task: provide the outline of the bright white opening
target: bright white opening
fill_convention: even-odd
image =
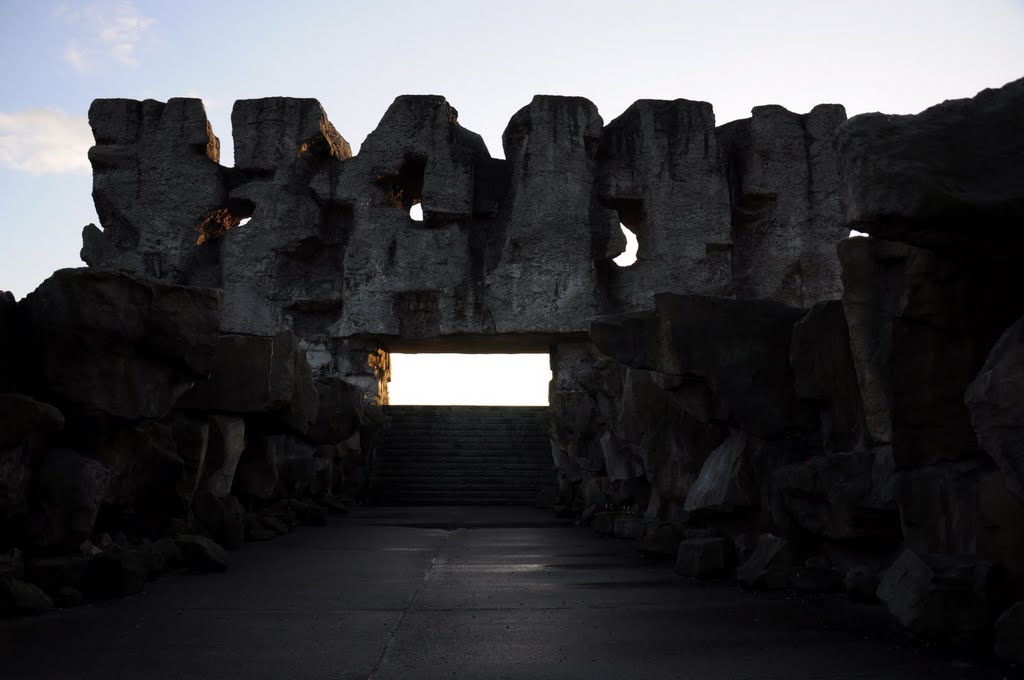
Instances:
[[[623,225],[619,225],[626,239],[626,246],[624,251],[612,261],[620,267],[627,267],[635,263],[637,259],[638,240],[635,234]]]
[[[243,226],[248,223],[251,219],[251,217],[246,217],[239,220],[238,226]]]
[[[391,381],[388,389],[390,405],[548,405],[548,389],[551,376],[548,354],[406,354],[390,353]]]
[[[851,231],[849,235],[850,238],[859,237],[868,237],[869,235],[865,233],[854,230],[851,230]]]
[[[419,222],[423,222],[423,212],[421,203],[416,203],[410,208],[409,215],[412,220]]]

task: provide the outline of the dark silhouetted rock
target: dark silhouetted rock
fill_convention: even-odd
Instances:
[[[873,603],[878,601],[877,592],[880,581],[880,575],[878,571],[870,567],[856,566],[849,569],[846,573],[843,584],[844,590],[852,600],[867,603]]]
[[[132,550],[125,552],[108,552],[99,554],[91,558],[86,565],[83,583],[85,593],[92,598],[105,599],[122,597],[143,592],[149,571],[146,556],[140,552]]]
[[[78,555],[63,555],[61,556],[31,559],[26,565],[25,579],[39,586],[54,596],[63,587],[69,587],[82,590],[89,558]]]
[[[250,438],[248,444],[241,457],[235,473],[234,492],[244,497],[265,500],[273,498],[279,484],[279,464],[280,450],[285,440],[280,436],[257,436]]]
[[[38,448],[43,445],[65,426],[64,416],[53,406],[37,401],[26,395],[18,394],[0,394],[0,451],[14,448],[34,436],[34,441],[30,442],[31,448]]]
[[[55,607],[51,598],[41,589],[33,584],[9,577],[2,577],[0,581],[0,618],[7,617],[34,615],[52,611]]]
[[[18,392],[19,388],[19,379],[24,367],[18,359],[21,353],[22,334],[23,330],[19,316],[16,300],[11,292],[0,290],[0,393]]]
[[[1017,602],[1004,612],[997,620],[995,626],[995,653],[1001,660],[1020,665],[1024,665],[1024,602]]]
[[[330,376],[316,379],[316,386],[318,397],[317,417],[309,431],[309,436],[312,441],[325,444],[343,442],[358,432],[363,420],[363,394],[359,387],[344,380],[337,376]]]
[[[902,626],[923,637],[966,641],[985,634],[990,627],[989,583],[991,564],[972,557],[949,555],[922,555],[907,549],[883,575],[877,592],[878,596]]]
[[[735,564],[735,556],[731,542],[721,537],[708,537],[704,538],[688,538],[679,544],[674,570],[677,574],[701,579],[722,576],[726,575]]]
[[[209,444],[210,424],[207,418],[193,416],[179,412],[174,414],[172,425],[172,434],[178,455],[182,462],[182,475],[177,487],[178,494],[186,504],[190,503],[198,488],[206,467],[206,458]]]
[[[53,597],[56,606],[62,609],[75,607],[84,605],[87,601],[84,595],[79,589],[69,586],[65,586],[58,589]]]
[[[222,498],[209,491],[199,491],[193,501],[192,511],[199,528],[210,537],[225,548],[231,550],[239,549],[244,542],[245,526],[245,511],[238,499],[232,496]]]
[[[1024,501],[1024,319],[1018,321],[1006,331],[990,353],[986,362],[966,392],[966,402],[971,411],[972,420],[979,442],[1008,478],[1010,489]]]
[[[697,479],[686,498],[684,509],[688,513],[721,514],[758,506],[759,494],[750,463],[748,449],[760,445],[741,431],[735,429],[726,440],[708,456]]]
[[[205,464],[205,479],[202,484],[203,488],[219,498],[225,498],[231,490],[237,465],[245,446],[245,421],[239,417],[212,415],[210,419],[210,435]]]
[[[144,545],[141,550],[146,554],[149,578],[174,570],[182,564],[181,552],[173,538],[165,537]]]
[[[216,360],[208,380],[200,382],[180,400],[178,406],[183,409],[242,414],[269,414],[274,418],[261,420],[267,426],[274,422],[301,433],[306,433],[316,416],[318,395],[308,362],[299,348],[297,338],[289,331],[273,337],[246,335],[221,335],[217,342]]]
[[[221,546],[206,537],[194,535],[184,535],[177,537],[176,542],[182,556],[185,565],[190,571],[205,572],[223,572],[229,567],[229,559],[227,554]]]
[[[1008,490],[1006,477],[989,462],[971,461],[930,466],[900,473],[896,492],[906,546],[921,554],[934,553],[975,555],[994,564],[1014,592],[1024,592],[1024,504]]]
[[[770,302],[665,294],[655,296],[655,312],[604,317],[591,321],[591,338],[601,352],[629,367],[655,371],[671,376],[682,376],[705,380],[712,392],[728,409],[732,418],[748,433],[760,438],[775,438],[794,428],[809,428],[812,414],[797,400],[789,357],[793,326],[802,314],[801,310]]]
[[[105,505],[131,512],[136,512],[157,518],[184,517],[189,499],[180,493],[180,485],[185,475],[183,461],[179,455],[172,427],[164,423],[155,421],[142,421],[133,427],[117,430],[97,447],[96,456],[111,469],[111,478],[104,501]]]
[[[32,538],[36,548],[74,549],[91,534],[101,504],[106,495],[111,479],[111,469],[96,460],[86,458],[77,452],[67,449],[49,449],[41,454],[33,479],[34,514],[32,520]]]
[[[42,384],[48,392],[75,405],[91,408],[122,418],[162,418],[168,414],[177,398],[197,380],[205,378],[213,366],[219,321],[220,296],[216,291],[178,286],[124,274],[82,269],[67,269],[56,272],[21,302],[32,339],[32,347],[39,357]]]
[[[899,516],[894,496],[896,483],[891,451],[887,446],[871,450],[829,454],[815,457],[803,463],[785,466],[775,471],[771,481],[776,497],[773,503],[773,515],[780,526],[796,526],[808,533],[834,540],[866,540],[880,546],[892,544],[900,539]]]
[[[746,587],[756,589],[783,589],[788,587],[790,576],[795,566],[795,551],[787,539],[767,533],[762,533],[758,537],[755,549],[748,559],[737,569],[736,577]]]
[[[245,541],[264,541],[269,540],[277,536],[277,532],[267,528],[259,515],[252,513],[247,513],[244,520],[245,532]]]
[[[844,286],[843,302],[849,329],[851,350],[860,387],[868,432],[873,443],[892,443],[896,465],[899,469],[977,457],[980,452],[963,396],[1001,332],[1019,316],[1024,302],[1011,269],[996,267],[967,267],[963,262],[905,245],[853,237],[840,243],[838,251],[842,267]]]
[[[962,248],[997,251],[1012,244],[1019,248],[1023,237],[1019,227],[1024,218],[1024,173],[1018,160],[1024,153],[1024,134],[1019,123],[1024,101],[1024,80],[1015,81],[997,89],[984,90],[972,99],[948,100],[916,115],[898,116],[873,113],[854,117],[838,131],[837,146],[847,224],[855,229],[881,237],[937,249]]]
[[[851,352],[848,325],[841,301],[834,300],[817,304],[794,325],[790,359],[794,374],[796,392],[799,398],[816,401],[819,406],[823,443],[826,452],[849,451],[864,447],[868,441],[859,386]]]

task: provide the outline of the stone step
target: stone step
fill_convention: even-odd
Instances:
[[[543,407],[402,406],[384,408],[385,426],[378,442],[371,487],[371,499],[378,503],[403,504],[531,504],[540,489],[554,483],[548,427],[548,410]]]

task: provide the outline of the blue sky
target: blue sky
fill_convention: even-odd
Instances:
[[[461,123],[483,135],[494,155],[501,155],[500,134],[511,115],[537,93],[584,95],[596,103],[607,122],[638,98],[687,98],[711,101],[720,123],[746,116],[753,105],[777,103],[802,113],[821,101],[843,103],[851,114],[876,110],[909,114],[946,98],[965,97],[1024,75],[1024,0],[801,2],[591,0],[386,2],[154,2],[119,0],[82,3],[0,0],[0,287],[23,297],[56,268],[79,265],[80,228],[96,219],[91,203],[87,150],[92,141],[85,116],[93,97],[166,98],[174,96],[202,96],[230,164],[230,108],[236,98],[282,95],[317,97],[336,126],[356,150],[395,96],[406,93],[443,93],[460,112]]]

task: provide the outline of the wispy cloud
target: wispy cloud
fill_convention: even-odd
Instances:
[[[131,0],[121,0],[116,2],[97,2],[82,6],[63,4],[56,8],[54,16],[70,27],[72,36],[65,46],[63,59],[79,73],[86,74],[106,63],[112,62],[132,67],[139,66],[137,46],[142,43],[146,30],[154,24],[155,20],[142,14]]]
[[[93,142],[91,131],[86,116],[75,116],[56,109],[27,109],[11,113],[0,112],[0,165],[20,171],[37,175],[50,174],[88,172],[90,168],[87,156],[88,150]]]

